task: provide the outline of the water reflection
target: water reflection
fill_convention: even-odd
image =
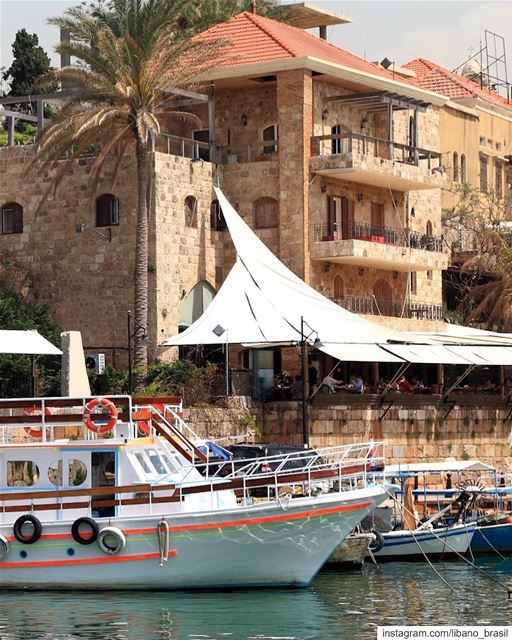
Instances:
[[[458,590],[453,594],[427,565],[419,563],[383,564],[381,568],[367,567],[361,572],[342,573],[337,571],[321,572],[309,590],[265,590],[226,592],[192,592],[40,593],[4,592],[0,594],[0,640],[17,640],[24,638],[43,640],[226,640],[314,640],[338,640],[343,637],[375,640],[375,626],[386,624],[508,624],[512,611],[506,592],[470,567],[459,562],[446,562],[435,565],[446,580]],[[503,581],[511,583],[512,563],[494,560],[479,560],[478,564]]]

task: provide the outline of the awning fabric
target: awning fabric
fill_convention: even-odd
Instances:
[[[470,365],[474,363],[465,357],[442,345],[409,345],[387,344],[382,347],[407,362],[421,364],[457,364]]]
[[[449,345],[449,350],[455,353],[477,365],[483,366],[512,365],[512,348],[496,346],[455,346]]]
[[[304,338],[312,345],[316,339],[326,343],[352,343],[373,344],[390,340],[400,340],[400,333],[370,322],[344,309],[321,294],[304,282],[282,263],[260,240],[236,212],[219,189],[214,189],[237,252],[236,262],[216,296],[200,318],[182,333],[164,340],[161,346],[167,347],[180,345],[233,343],[237,344],[299,342]]]
[[[495,332],[457,325],[446,324],[445,331],[439,332],[404,332],[404,336],[409,337],[413,343],[419,341],[426,342],[447,344],[480,345],[493,345],[512,346],[512,334]]]
[[[397,356],[388,352],[379,346],[370,344],[336,344],[330,343],[326,344],[322,343],[317,348],[321,351],[341,361],[358,362],[404,362],[404,360]]]
[[[62,351],[56,347],[35,330],[0,330],[0,353],[7,354],[51,355],[62,355]]]
[[[405,474],[426,473],[464,472],[469,471],[493,471],[495,468],[477,460],[443,460],[445,461],[422,463],[400,464],[386,465],[385,472],[387,476],[399,475],[401,473]]]

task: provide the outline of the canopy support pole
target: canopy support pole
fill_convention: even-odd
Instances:
[[[304,320],[301,315],[301,346],[302,368],[302,416],[303,438],[303,444],[305,448],[309,448],[309,379],[308,356],[308,349],[307,340],[304,331]]]
[[[449,395],[454,389],[458,387],[463,380],[475,369],[476,365],[472,364],[460,375],[446,392],[442,396],[441,402],[444,403],[447,401]]]

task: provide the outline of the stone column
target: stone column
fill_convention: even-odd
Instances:
[[[281,260],[300,277],[308,282],[310,278],[309,243],[309,166],[312,125],[313,90],[311,72],[303,69],[278,73],[277,89],[279,156],[280,250]]]

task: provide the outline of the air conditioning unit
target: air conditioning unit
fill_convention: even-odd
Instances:
[[[85,362],[87,369],[93,370],[97,374],[102,374],[105,368],[105,353],[97,353],[95,354],[89,354],[85,356]]]

